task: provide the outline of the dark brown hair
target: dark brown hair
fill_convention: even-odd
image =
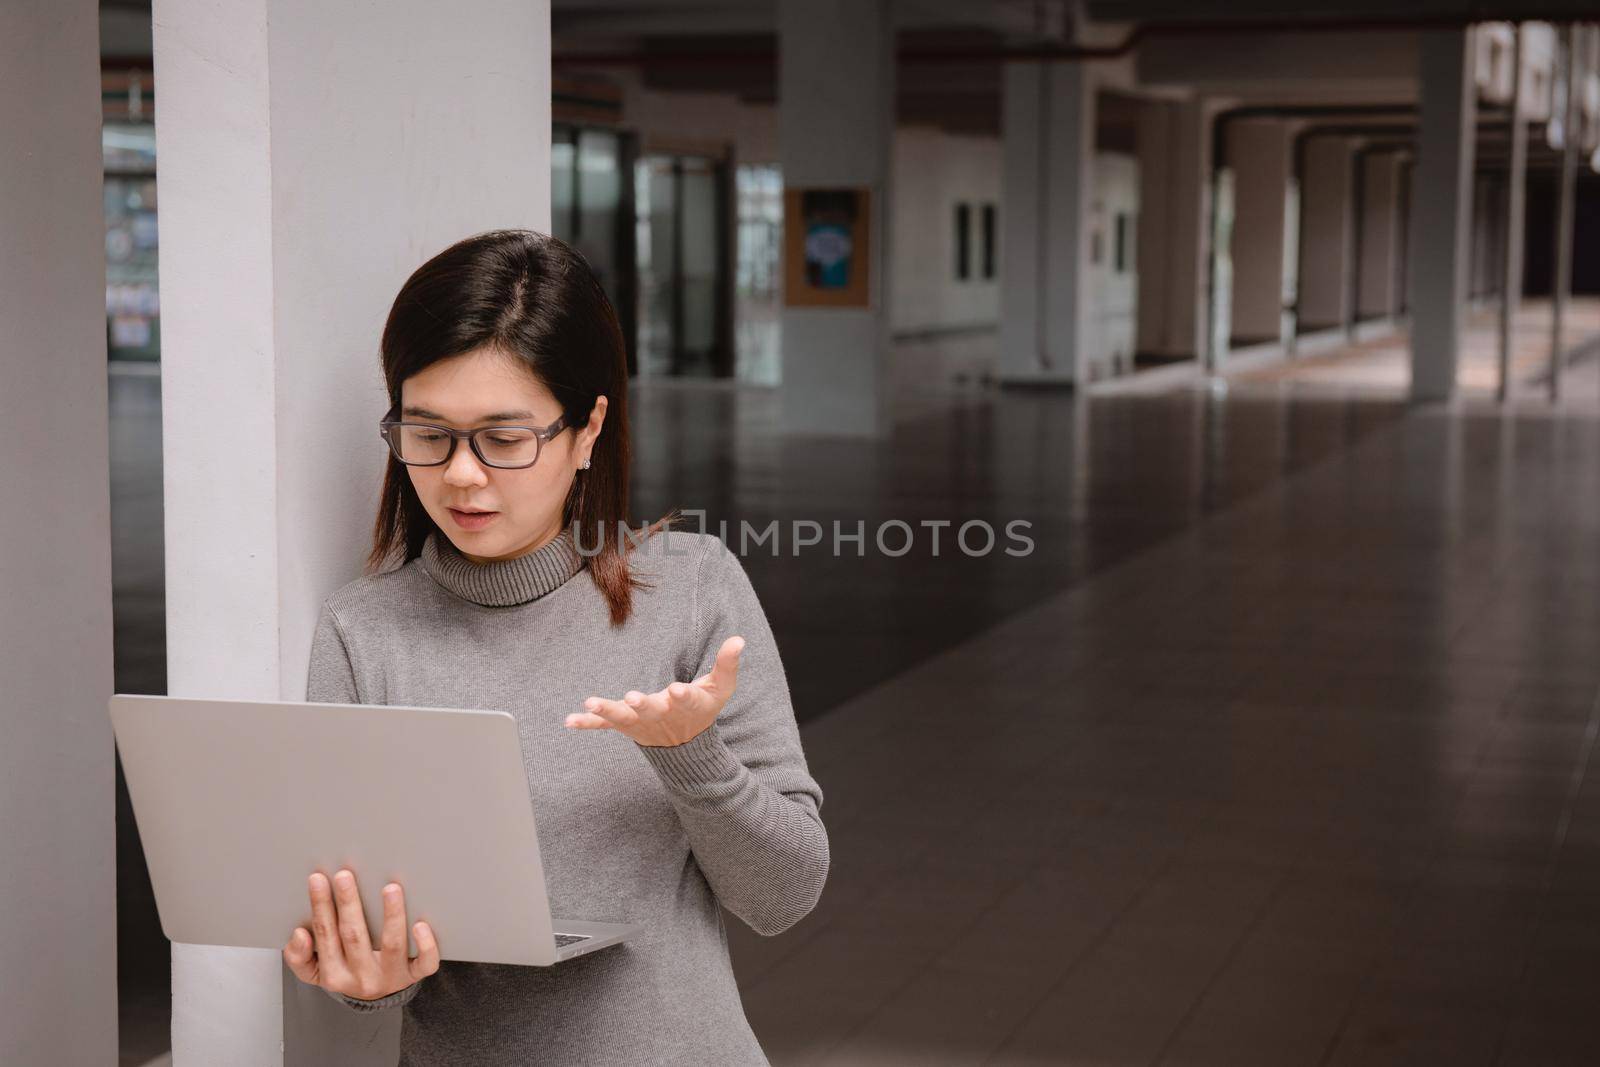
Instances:
[[[487,346],[519,361],[553,393],[574,433],[586,425],[598,395],[608,397],[607,417],[591,452],[591,469],[579,472],[563,507],[563,528],[576,524],[585,555],[593,551],[588,531],[595,531],[600,549],[587,559],[590,576],[609,604],[612,625],[624,623],[632,609],[632,589],[649,587],[633,574],[623,553],[679,519],[677,510],[636,532],[628,523],[631,452],[627,414],[628,379],[624,341],[615,311],[585,258],[558,238],[526,230],[496,230],[469,237],[436,254],[409,277],[395,299],[381,338],[381,362],[393,413],[400,404],[402,382],[432,364]],[[439,529],[422,505],[402,464],[392,454],[387,465],[367,571],[381,570],[397,552],[402,564],[418,557],[428,534]]]

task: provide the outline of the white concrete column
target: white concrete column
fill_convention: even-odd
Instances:
[[[1080,62],[1013,62],[1004,66],[1003,115],[1003,265],[999,378],[1002,384],[1074,385],[1086,382],[1090,358],[1090,210],[1094,159],[1095,85],[1089,66]]]
[[[1286,122],[1270,119],[1248,119],[1230,123],[1226,136],[1227,165],[1233,176],[1234,219],[1229,250],[1232,285],[1230,343],[1236,345],[1280,340],[1283,327],[1283,304],[1287,243],[1286,209],[1291,170],[1291,140]]]
[[[1373,152],[1364,158],[1360,249],[1361,263],[1357,310],[1359,318],[1386,318],[1397,314],[1401,233],[1400,155],[1393,152]]]
[[[1514,27],[1510,144],[1505,197],[1503,208],[1505,237],[1500,267],[1501,299],[1498,338],[1498,399],[1507,401],[1515,391],[1512,372],[1516,326],[1523,290],[1526,195],[1526,174],[1528,147],[1528,102],[1524,89],[1527,78],[1527,34],[1520,24]]]
[[[1001,378],[1037,373],[1045,366],[1044,311],[1046,304],[1042,224],[1047,204],[1043,166],[1047,144],[1043,98],[1044,64],[1033,61],[1003,64],[1002,119],[1002,154],[1000,335],[999,372]]]
[[[1354,217],[1351,144],[1343,137],[1313,136],[1305,140],[1303,183],[1300,200],[1302,227],[1299,254],[1297,332],[1303,333],[1344,327],[1350,322],[1351,306],[1350,288]]]
[[[0,665],[4,739],[0,751],[0,1064],[115,1064],[118,1050],[114,766],[107,702],[113,690],[112,617],[99,51],[97,5],[89,0],[10,0],[0,6],[0,314],[0,388],[11,452],[0,469],[0,549],[7,561],[0,571]]]
[[[1467,31],[1460,29],[1424,30],[1419,37],[1421,108],[1408,260],[1417,265],[1411,277],[1411,396],[1420,401],[1446,400],[1454,394],[1470,265],[1475,111],[1472,46]]]
[[[394,0],[380,10],[299,0],[155,0],[154,50],[161,111],[158,127],[163,327],[163,399],[169,688],[174,695],[303,700],[309,646],[320,599],[360,573],[385,459],[373,425],[387,405],[375,347],[392,300],[405,277],[428,256],[469,233],[497,227],[549,228],[549,12],[547,0],[467,0],[449,7],[424,0]],[[173,945],[173,1040],[176,1065],[393,1064],[400,1014],[358,1015],[290,975],[276,950]]]
[[[1552,310],[1548,389],[1551,402],[1560,401],[1566,360],[1565,318],[1571,293],[1573,248],[1575,179],[1580,136],[1580,96],[1583,70],[1580,27],[1569,23],[1563,34],[1562,59],[1557,76],[1565,80],[1563,136],[1557,180],[1554,244],[1556,261],[1552,283]]]
[[[891,427],[887,388],[890,339],[889,198],[894,120],[894,33],[889,0],[781,0],[779,7],[779,138],[784,183],[788,189],[863,188],[868,191],[870,231],[868,237],[869,307],[784,307],[782,314],[782,357],[781,416],[784,431],[870,437],[887,435]]]

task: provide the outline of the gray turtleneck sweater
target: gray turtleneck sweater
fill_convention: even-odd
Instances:
[[[828,839],[819,815],[823,794],[807,769],[779,651],[738,555],[713,536],[679,530],[656,535],[629,556],[636,573],[654,587],[634,590],[634,613],[621,628],[610,625],[607,607],[568,531],[520,559],[475,565],[435,531],[419,557],[391,571],[354,580],[325,600],[314,640],[306,692],[309,701],[506,710],[517,717],[553,914],[565,918],[642,923],[643,935],[548,968],[446,961],[434,975],[379,1001],[336,998],[358,1012],[402,1007],[401,1067],[545,1063],[737,1065],[768,1062],[745,1018],[732,971],[720,905],[761,934],[777,935],[805,916],[817,902],[829,869]],[[721,642],[735,633],[745,638],[736,691],[711,728],[678,747],[642,747],[616,730],[569,730],[562,723],[590,695],[617,698],[630,689],[649,692],[708,673]]]

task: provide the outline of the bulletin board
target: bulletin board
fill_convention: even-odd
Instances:
[[[821,188],[784,190],[784,304],[789,307],[870,307],[870,191],[866,188]]]

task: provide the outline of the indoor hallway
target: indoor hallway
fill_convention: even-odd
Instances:
[[[698,506],[716,523],[866,522],[866,554],[753,550],[743,558],[779,640],[833,843],[833,873],[819,909],[783,936],[763,941],[727,917],[748,1014],[775,1063],[1154,1063],[1593,1062],[1590,894],[1600,880],[1600,800],[1586,779],[1600,682],[1600,573],[1595,563],[1600,420],[1529,403],[1506,419],[1473,403],[1413,414],[1394,401],[1336,395],[1215,397],[1201,390],[1083,399],[1057,392],[971,390],[915,400],[880,443],[773,435],[771,390],[636,384],[636,517]],[[158,378],[120,375],[112,381],[118,520],[119,692],[159,686],[160,640],[160,566]],[[903,558],[877,552],[870,533],[883,521],[1027,519],[1035,551],[1022,557],[932,551],[924,538]],[[160,1040],[159,979],[123,1024]],[[128,932],[149,927],[137,893],[124,889]],[[1576,1055],[1564,1061],[1523,1057],[1541,1041]],[[1574,370],[1574,390],[1596,388],[1592,361]]]
[[[373,1018],[309,996],[267,955],[169,941],[163,931],[104,700],[113,693],[297,699],[320,603],[359,575],[386,465],[395,464],[374,429],[395,387],[492,331],[552,385],[608,394],[615,427],[628,414],[630,468],[603,441],[583,481],[628,486],[625,520],[640,526],[677,508],[737,550],[780,651],[832,844],[831,880],[816,910],[778,938],[724,915],[735,974],[714,997],[724,1026],[663,1026],[627,1039],[582,995],[564,1035],[590,1061],[716,1060],[736,977],[749,1022],[778,1067],[793,1064],[1600,1064],[1600,19],[1592,2],[1239,5],[1236,1],[498,0],[447,5],[20,0],[0,6],[0,232],[25,254],[0,286],[9,398],[34,427],[5,495],[27,502],[3,535],[13,558],[62,560],[0,581],[7,602],[29,606],[0,638],[6,717],[11,971],[28,979],[0,1010],[0,1062],[111,1063],[124,1067],[337,1060],[341,1067],[392,1067],[403,1021],[427,1022],[429,1004]],[[559,240],[560,272],[539,256],[457,294],[402,283],[430,258],[491,227],[528,227]],[[494,556],[525,546],[562,506],[566,470],[503,474]],[[448,1026],[481,1060],[524,1058],[533,1037],[484,1014]],[[1501,404],[1498,300],[1521,301]],[[604,965],[644,989],[655,977],[623,948]],[[572,825],[550,819],[549,854],[566,843],[606,860]],[[1550,382],[1552,301],[1571,307]],[[677,894],[674,913],[713,920],[716,905]],[[428,1059],[429,1027],[411,1027],[406,1059]],[[219,448],[220,418],[254,451]],[[274,819],[270,798],[247,797],[249,818]],[[585,665],[600,690],[634,682]],[[678,649],[695,629],[648,635]]]
[[[878,442],[773,433],[779,396],[771,389],[696,382],[635,382],[630,397],[635,445],[633,516],[640,522],[673,508],[704,509],[708,528],[782,524],[782,553],[757,548],[743,557],[783,653],[797,717],[808,731],[815,720],[854,722],[851,701],[1075,586],[1128,561],[1292,474],[1342,452],[1400,416],[1401,405],[1376,402],[1201,404],[1191,395],[1086,402],[1061,392],[924,389],[897,393],[894,431]],[[121,367],[110,378],[117,692],[165,693],[166,663],[159,366]],[[168,958],[125,790],[118,786],[119,943],[124,1066],[141,1067],[166,1049],[170,1000]],[[969,520],[986,521],[1000,537],[994,553],[969,557],[952,546],[956,527]],[[825,910],[866,872],[851,858],[859,842],[843,835]],[[873,532],[892,519],[909,523],[919,534],[905,557],[879,553]],[[865,523],[865,553],[833,557],[829,548],[836,519],[846,533]],[[792,554],[787,533],[795,521],[816,521],[828,532],[822,544]],[[1034,550],[1024,557],[1003,555],[1005,524],[1025,519]],[[796,947],[819,925],[815,917],[770,945],[775,950]],[[922,522],[948,520],[937,556]]]
[[[1187,514],[1096,567],[1083,567],[964,639],[860,690],[803,728],[833,843],[833,872],[819,910],[782,937],[764,941],[728,920],[748,1014],[776,1064],[1589,1064],[1597,1060],[1594,904],[1600,883],[1600,783],[1590,771],[1600,712],[1599,422],[1591,412],[1520,409],[1508,416],[1462,404],[1399,416],[1347,400],[1215,398],[1189,393],[1095,400],[1088,409],[1091,466],[1110,480],[1097,493],[1078,463],[1040,462],[1014,506],[1059,508],[1066,517],[1039,538],[1065,561],[1083,558],[1088,530],[1131,502]],[[1283,433],[1241,441],[1228,428],[1302,425],[1316,409],[1333,425],[1372,420],[1298,467],[1269,460]],[[985,410],[993,426],[1046,434],[1067,422],[1070,401],[999,395]],[[840,669],[821,619],[779,635],[793,677]],[[979,576],[923,567],[927,619],[941,596],[1003,595],[1008,558]],[[938,454],[954,506],[969,462],[998,482],[978,437]],[[1269,473],[1201,503],[1193,487],[1250,463]],[[782,580],[759,576],[757,586],[780,613]]]

